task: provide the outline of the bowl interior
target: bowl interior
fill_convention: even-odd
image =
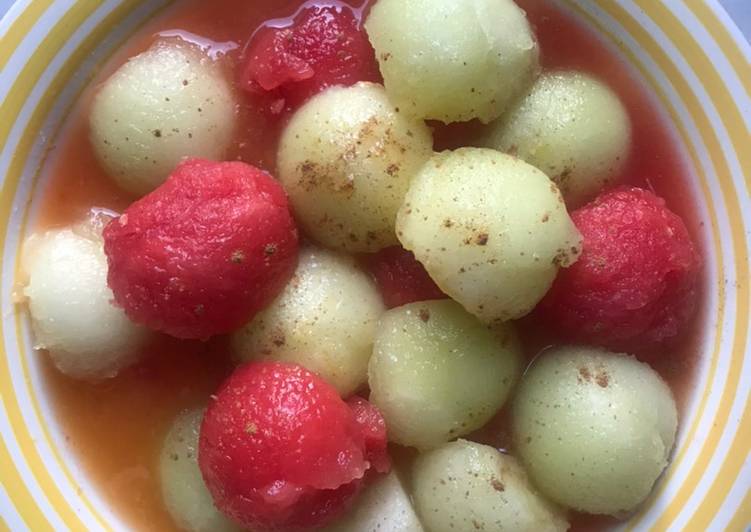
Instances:
[[[695,229],[705,249],[706,303],[697,340],[702,354],[682,418],[673,462],[648,504],[621,528],[683,529],[690,523],[692,529],[741,529],[751,522],[751,459],[751,422],[748,401],[751,378],[749,347],[749,245],[751,237],[751,135],[751,54],[742,37],[713,0],[663,3],[646,0],[561,0],[564,9],[595,30],[641,78],[669,123],[686,160],[689,176],[687,194],[696,198],[698,225]],[[17,2],[0,25],[4,45],[0,55],[0,147],[0,238],[2,242],[2,317],[0,371],[0,431],[3,443],[0,447],[0,515],[9,529],[122,529],[127,527],[109,508],[77,464],[68,437],[54,420],[53,406],[44,391],[39,364],[33,350],[25,314],[14,303],[15,279],[19,264],[19,247],[38,215],[39,199],[49,177],[44,171],[44,159],[80,93],[95,72],[128,36],[169,3],[165,0],[47,1]]]

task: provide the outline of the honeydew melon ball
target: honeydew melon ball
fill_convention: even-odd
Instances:
[[[359,496],[354,506],[345,517],[334,525],[324,529],[328,532],[425,532],[414,510],[410,497],[396,472],[392,470],[389,474],[376,480],[366,488],[364,492]]]
[[[167,509],[180,529],[190,532],[233,532],[241,530],[216,509],[210,493],[205,485],[198,464],[198,442],[203,413],[203,409],[194,409],[180,414],[174,420],[164,441],[160,452],[159,471],[162,495]]]
[[[539,70],[537,42],[524,12],[512,0],[377,0],[364,26],[375,50],[387,92],[396,106],[412,116],[446,122],[466,121],[475,118],[487,123],[498,117],[512,100],[522,93],[533,81]]]
[[[390,310],[380,319],[369,369],[370,401],[379,408],[386,422],[390,441],[423,449],[434,448],[448,441],[469,433],[485,425],[503,405],[520,371],[521,349],[511,324],[500,326],[492,332],[452,300],[437,300],[410,304]]]
[[[161,184],[183,158],[188,156],[216,160],[222,159],[232,140],[236,124],[235,99],[231,85],[221,66],[193,45],[174,40],[159,41],[148,50],[132,58],[105,81],[95,96],[90,114],[90,139],[100,163],[121,188],[140,196],[150,192]]]
[[[478,530],[490,532],[554,532],[567,530],[569,525],[560,509],[544,500],[531,485],[523,469],[514,458],[486,445],[460,440],[448,444],[419,456],[413,466],[414,499],[417,510],[425,525],[432,532],[448,532]]]
[[[297,269],[292,279],[275,301],[244,327],[233,334],[232,342],[235,353],[243,360],[275,360],[299,364],[318,374],[334,386],[344,398],[351,394],[367,381],[367,369],[378,321],[385,308],[378,291],[372,279],[358,268],[351,258],[328,251],[309,247],[301,251]]]
[[[23,290],[31,317],[35,348],[47,350],[52,360],[60,371],[74,378],[96,380],[115,376],[119,371],[135,362],[149,336],[147,330],[129,320],[123,310],[113,304],[113,295],[107,284],[107,262],[101,238],[93,236],[92,231],[68,229],[51,230],[43,234],[32,236],[26,244],[24,261],[26,284]]]
[[[628,157],[631,140],[631,124],[626,110],[619,98],[607,85],[588,75],[573,71],[559,71],[542,74],[524,97],[520,99],[496,122],[488,127],[482,140],[483,145],[516,155],[540,169],[554,180],[567,200],[572,204],[582,204],[617,179]]]
[[[435,154],[413,180],[397,218],[397,233],[403,246],[412,251],[441,289],[482,321],[490,323],[519,318],[531,311],[549,289],[559,268],[574,263],[580,252],[581,237],[570,218],[557,187],[544,173],[521,160],[494,150],[482,148],[464,148]]]
[[[563,347],[546,352],[535,361],[523,377],[513,404],[513,432],[515,447],[531,478],[541,492],[560,504],[583,512],[621,516],[633,510],[646,499],[668,462],[677,429],[677,409],[669,387],[652,368],[632,357],[589,347]]]
[[[359,83],[353,86],[330,88],[311,99],[297,111],[283,133],[278,153],[278,176],[288,193],[297,218],[306,233],[325,246],[350,252],[372,252],[397,243],[394,228],[396,214],[412,178],[432,154],[432,136],[425,123],[408,119],[390,103],[382,86],[371,83]]]

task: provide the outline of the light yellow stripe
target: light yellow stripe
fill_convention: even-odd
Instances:
[[[706,0],[686,0],[686,4],[689,10],[693,12],[696,17],[707,30],[716,42],[738,76],[749,98],[751,98],[751,77],[747,73],[751,65],[736,42],[712,9],[708,7]]]
[[[6,354],[0,357],[0,393],[4,400],[13,434],[5,436],[14,437],[32,474],[36,479],[40,489],[48,498],[52,506],[66,525],[74,529],[82,529],[82,524],[66,503],[55,486],[36,452],[34,442],[29,433],[23,419],[17,397],[15,397],[12,379]],[[28,489],[17,473],[13,475],[15,467],[7,454],[7,450],[3,448],[0,457],[0,472],[2,480],[15,507],[27,522],[32,530],[52,530],[51,526],[28,494]],[[10,203],[4,194],[0,201],[0,211],[4,216],[6,205]],[[0,327],[0,345],[5,345],[5,333]],[[73,523],[77,523],[78,528],[73,527]]]
[[[709,524],[722,505],[730,489],[734,485],[743,466],[749,455],[749,450],[751,439],[751,411],[747,406],[740,420],[738,431],[717,476],[709,490],[688,521],[699,530],[707,530]]]
[[[729,134],[735,154],[746,174],[744,175],[747,193],[751,193],[751,150],[748,146],[751,142],[751,132],[746,128],[738,105],[718,72],[701,46],[668,8],[663,3],[652,0],[635,0],[635,2],[670,39],[686,60],[708,94],[712,103],[717,109],[721,120]],[[748,65],[737,72],[740,78],[750,75]]]
[[[636,0],[645,12],[666,34],[684,54],[692,69],[698,76],[719,111],[721,120],[727,129],[735,151],[745,175],[747,191],[751,191],[751,135],[745,125],[738,107],[720,76],[701,47],[668,9],[662,3],[652,2],[645,4],[644,0]],[[712,430],[699,458],[704,473],[722,435],[727,428],[740,379],[748,339],[749,317],[749,258],[742,232],[743,220],[740,213],[729,212],[736,260],[736,284],[739,302],[737,308],[736,325],[728,378],[718,411],[719,422]],[[701,531],[720,510],[723,500],[734,484],[740,469],[738,460],[747,450],[751,442],[751,418],[747,409],[743,416],[729,451],[710,488],[692,515],[690,522]],[[687,501],[689,488],[695,486],[687,481],[666,511],[666,515],[683,507]],[[731,184],[721,179],[720,184],[727,199],[738,193]],[[748,65],[736,73],[741,78],[751,79],[751,69]],[[723,175],[730,176],[728,168]],[[656,529],[661,529],[659,520]]]
[[[748,528],[751,527],[751,487],[749,487],[744,498],[735,514],[729,523],[727,529],[728,532],[747,532]]]
[[[53,0],[40,0],[38,1],[32,1],[22,13],[17,18],[2,39],[0,46],[0,70],[2,70],[30,30],[52,3]]]
[[[102,0],[77,1],[68,12],[66,12],[38,46],[18,76],[0,107],[0,117],[4,117],[0,122],[0,146],[5,146],[14,121],[11,117],[15,117],[20,111],[26,99],[49,63],[53,60],[54,56],[83,22],[90,15],[102,4]],[[56,90],[61,90],[63,85],[59,85]]]
[[[729,169],[721,157],[720,146],[703,111],[679,73],[656,44],[630,16],[610,1],[602,1],[603,7],[627,29],[649,52],[674,84],[686,103],[699,128],[701,134],[710,151],[710,155],[716,167],[720,168],[719,180],[728,209],[732,227],[737,271],[742,278],[747,275],[748,262],[746,256],[745,241],[738,231],[742,226],[737,199],[729,177]],[[727,420],[740,373],[739,368],[742,361],[742,347],[748,323],[748,294],[740,291],[736,305],[738,310],[733,353],[731,361],[731,377],[722,399],[722,403],[719,413],[720,426],[711,433],[699,456],[699,462],[691,471],[688,478],[679,489],[679,495],[670,505],[656,526],[654,530],[664,530],[671,519],[676,517],[709,461],[722,432],[722,428]],[[707,394],[705,389],[694,425],[689,432],[689,441],[694,437],[699,419],[706,406]],[[673,467],[668,474],[668,479],[685,453],[685,447],[675,459]],[[661,100],[670,108],[671,114],[678,125],[674,111],[665,97],[660,93]],[[710,383],[716,367],[716,354],[714,355],[710,372]],[[631,523],[638,522],[638,515]],[[660,491],[664,491],[665,479]],[[687,140],[684,130],[681,135]],[[645,75],[644,69],[640,68]]]
[[[13,181],[11,190],[7,191],[10,198],[14,196],[19,182],[22,170],[38,131],[57,97],[60,88],[67,83],[81,63],[118,23],[125,19],[132,10],[138,6],[139,0],[130,0],[120,5],[104,18],[87,36],[64,64],[42,97],[29,122],[11,164],[8,179]],[[57,447],[53,444],[48,426],[41,414],[41,410],[34,390],[30,390],[33,407],[42,427],[47,442],[62,470],[72,485],[77,485],[72,474],[62,458]],[[99,525],[107,530],[111,529],[84,494],[79,494],[80,498],[97,520]],[[24,372],[28,381],[29,370],[24,345],[19,343],[20,354]],[[16,333],[20,339],[22,333],[20,314],[15,314]],[[18,244],[16,270],[18,269],[22,242]],[[28,210],[24,213],[21,234],[27,222]],[[7,233],[7,219],[3,221],[2,236]],[[72,27],[72,32],[78,27],[79,23]],[[69,107],[65,115],[71,111]],[[35,174],[34,181],[39,177]]]
[[[653,89],[669,114],[681,138],[689,153],[693,166],[699,177],[699,181],[704,202],[708,210],[712,237],[712,254],[716,262],[717,276],[711,280],[710,287],[716,288],[719,305],[714,336],[714,340],[706,384],[701,393],[701,398],[693,422],[686,435],[685,441],[690,442],[696,437],[699,425],[708,404],[709,388],[716,375],[722,336],[722,325],[726,313],[725,304],[726,292],[723,280],[724,263],[721,246],[721,238],[715,209],[712,202],[707,179],[695,150],[691,147],[689,135],[681,123],[677,112],[657,82],[631,51],[621,44],[621,41],[617,38],[595,18],[575,4],[569,4],[612,42],[617,45]],[[679,449],[658,489],[661,494],[683,460],[687,451],[687,445]],[[626,530],[631,530],[647,510],[646,508],[630,520],[630,524]]]
[[[41,511],[18,471],[7,448],[4,438],[12,438],[12,435],[3,435],[0,439],[0,478],[7,494],[14,507],[29,528],[33,531],[52,531],[53,527]],[[0,332],[0,342],[3,336]],[[2,356],[3,362],[6,357]]]
[[[657,521],[653,529],[659,531],[667,529],[683,507],[703,474],[726,427],[735,395],[740,379],[749,322],[748,255],[743,232],[743,221],[727,161],[723,158],[720,144],[708,118],[690,88],[668,56],[643,28],[623,9],[611,0],[601,0],[600,5],[623,26],[652,57],[674,86],[689,110],[709,151],[714,167],[719,170],[717,177],[721,188],[730,223],[736,270],[740,283],[735,308],[736,323],[728,379],[724,388],[713,429],[708,435],[693,467],[674,498]],[[729,130],[732,143],[739,143],[743,129],[736,127]],[[659,15],[664,15],[663,8],[656,3],[642,6],[648,16],[651,7],[656,9]],[[744,162],[744,168],[751,168],[751,162]],[[732,112],[725,106],[725,112]],[[728,479],[722,479],[725,486]],[[685,58],[691,63],[692,58]]]
[[[68,59],[48,88],[34,111],[12,160],[0,200],[0,219],[3,225],[0,229],[0,249],[2,249],[7,231],[7,222],[24,164],[45,117],[51,108],[57,95],[81,62],[112,27],[137,5],[137,0],[133,0],[119,6],[103,20]],[[29,92],[59,49],[92,13],[100,6],[102,2],[79,2],[60,19],[37,49],[18,78],[0,109],[0,116],[11,116],[6,112],[19,110]],[[7,404],[9,420],[21,448],[34,476],[67,526],[74,530],[81,530],[86,528],[67,503],[43,463],[25,424],[17,399],[14,395],[9,369],[4,356],[0,369],[0,388],[10,399]],[[106,527],[104,521],[85,497],[80,497],[102,526]],[[0,145],[7,141],[9,125],[1,124]],[[71,481],[73,477],[55,450],[55,457]],[[45,426],[45,436],[49,442],[49,432]],[[38,405],[34,406],[39,414]]]

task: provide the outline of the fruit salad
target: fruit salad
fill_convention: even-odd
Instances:
[[[690,381],[695,319],[702,305],[702,255],[681,156],[646,91],[614,51],[546,0],[407,0],[248,2],[183,0],[162,13],[125,43],[82,96],[45,169],[51,175],[37,229],[26,241],[19,289],[61,425],[106,498],[139,530],[286,532],[316,530],[347,532],[552,531],[601,529],[633,515],[645,505],[670,462],[681,420],[682,383]]]

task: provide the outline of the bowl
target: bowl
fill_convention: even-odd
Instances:
[[[683,415],[672,463],[645,507],[619,527],[625,530],[746,530],[751,523],[751,351],[749,333],[749,248],[751,244],[751,48],[716,0],[662,2],[651,0],[560,0],[565,9],[588,24],[636,70],[671,123],[690,167],[689,192],[699,200],[700,235],[707,253],[705,273],[707,280],[706,309],[699,323],[701,357]],[[12,530],[118,530],[127,526],[106,503],[78,466],[61,427],[56,424],[49,398],[45,396],[40,367],[34,353],[25,314],[13,303],[14,280],[19,266],[20,246],[28,232],[45,179],[40,172],[45,156],[76,98],[98,66],[149,17],[169,4],[163,0],[17,0],[0,24],[0,184],[0,262],[2,266],[0,356],[0,527]]]

